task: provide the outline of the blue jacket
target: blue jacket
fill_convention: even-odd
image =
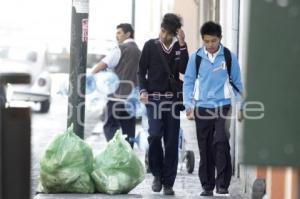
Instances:
[[[212,108],[219,107],[224,105],[231,104],[231,98],[239,94],[233,89],[229,83],[229,79],[226,66],[224,54],[224,48],[221,44],[221,48],[213,64],[209,59],[205,53],[203,48],[199,49],[198,55],[202,57],[201,65],[199,71],[197,79],[196,76],[196,65],[195,61],[196,55],[195,51],[190,57],[184,77],[183,90],[183,100],[186,110],[190,108],[197,107]],[[242,93],[243,89],[241,78],[240,69],[237,58],[235,54],[231,53],[232,60],[231,73],[232,79],[234,83],[239,89]]]

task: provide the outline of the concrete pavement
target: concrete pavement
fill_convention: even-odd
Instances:
[[[179,170],[174,187],[176,194],[173,198],[216,198],[214,197],[200,197],[199,195],[202,189],[201,188],[197,173],[199,162],[199,157],[193,124],[192,122],[183,119],[182,126],[187,140],[186,147],[189,150],[193,150],[195,154],[196,158],[195,170],[192,174],[188,174],[185,168],[185,165],[182,166],[182,170]],[[163,198],[167,197],[160,193],[153,193],[151,190],[152,177],[151,174],[146,174],[145,180],[134,189],[127,195],[114,195],[114,196],[102,194],[39,194],[34,197],[34,199],[67,199],[80,198],[84,199],[105,198],[112,198],[110,197],[119,198]],[[90,144],[94,151],[94,155],[98,154],[106,145],[106,142],[104,136],[101,131],[101,133],[92,134],[86,138],[86,142]],[[233,178],[229,191],[231,195],[225,198],[244,199],[251,198],[246,194],[242,194],[241,191],[242,190],[240,181],[236,178]],[[137,148],[134,148],[135,151],[141,159],[144,162],[144,152]],[[34,173],[38,175],[38,171],[38,170],[35,170]],[[35,169],[38,169],[38,164],[36,165]],[[46,140],[50,142],[50,139]],[[44,149],[46,146],[44,144]],[[34,183],[35,185],[38,183]]]

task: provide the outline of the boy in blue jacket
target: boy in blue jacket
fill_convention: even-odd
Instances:
[[[240,97],[242,89],[242,85],[239,65],[236,56],[227,49],[221,43],[222,33],[221,26],[213,22],[206,22],[200,30],[204,46],[190,56],[184,78],[183,89],[183,97],[186,113],[188,119],[195,119],[198,144],[201,160],[199,166],[199,176],[203,191],[200,196],[212,196],[215,186],[217,194],[228,194],[228,188],[230,184],[232,173],[229,139],[229,128],[227,121],[231,111],[231,98],[235,96]],[[225,59],[225,53],[229,54],[230,62]],[[217,174],[215,178],[215,167]],[[195,65],[199,62],[199,66]],[[201,60],[197,62],[196,59]]]

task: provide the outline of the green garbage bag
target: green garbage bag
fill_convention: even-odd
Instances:
[[[127,141],[123,138],[121,133],[117,132],[112,140],[108,144],[104,151],[98,155],[95,159],[95,169],[92,173],[92,177],[95,182],[97,190],[102,193],[115,194],[126,194],[145,179],[145,171],[143,166],[141,162],[137,156],[133,151]]]
[[[93,181],[90,175],[93,170],[93,166],[94,160],[92,150],[88,145],[73,132],[73,125],[71,125],[65,133],[57,136],[52,142],[46,150],[42,157],[40,161],[40,183],[42,186],[41,191],[47,193],[93,193],[95,189]]]

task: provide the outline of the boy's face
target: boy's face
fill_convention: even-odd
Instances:
[[[211,35],[204,35],[202,38],[204,45],[205,46],[207,51],[212,54],[218,51],[221,39],[222,38],[217,36]]]
[[[165,44],[170,45],[173,40],[174,34],[173,34],[169,32],[165,29],[161,27],[159,35],[160,40]]]
[[[118,44],[122,44],[124,41],[130,37],[130,32],[125,33],[122,28],[118,28],[116,32],[116,39],[118,43]]]

